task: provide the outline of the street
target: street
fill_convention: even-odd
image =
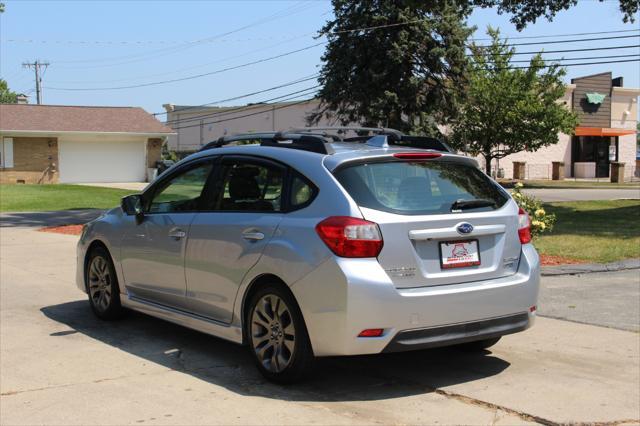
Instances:
[[[143,315],[133,313],[121,321],[109,323],[97,320],[91,313],[85,296],[73,285],[76,237],[39,232],[32,227],[3,227],[1,233],[0,259],[1,343],[0,424],[301,424],[442,423],[489,424],[589,422],[638,422],[640,418],[640,335],[638,331],[638,270],[605,274],[594,281],[591,275],[544,277],[539,313],[569,320],[540,317],[534,327],[526,332],[506,337],[489,352],[472,355],[451,348],[380,356],[323,359],[310,382],[283,388],[266,382],[255,369],[245,348]],[[584,288],[594,291],[588,304]]]

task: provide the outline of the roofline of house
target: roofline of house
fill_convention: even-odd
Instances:
[[[577,77],[571,79],[572,84],[575,80],[580,80],[582,79],[589,78],[602,75],[613,75],[612,71],[605,71],[607,72],[602,72],[589,75],[585,76]]]
[[[26,106],[31,107],[54,107],[58,108],[62,107],[67,108],[92,108],[115,109],[141,109],[149,114],[144,108],[137,106],[115,106],[83,105],[70,105],[48,104],[18,104],[14,103],[12,104],[1,104],[4,106],[14,106],[18,105],[22,107]]]
[[[33,135],[42,136],[50,135],[48,136],[67,135],[111,135],[115,136],[122,135],[140,136],[151,137],[166,137],[178,134],[175,132],[107,132],[85,131],[52,131],[30,130],[10,130],[0,129],[0,135],[5,135],[9,134],[23,136],[21,135],[29,136]]]

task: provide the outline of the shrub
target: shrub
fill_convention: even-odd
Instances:
[[[555,214],[548,214],[543,207],[541,201],[532,196],[524,194],[521,190],[524,186],[522,183],[517,183],[511,193],[511,194],[518,205],[520,207],[528,213],[531,221],[531,234],[534,239],[540,234],[552,230],[556,220]]]

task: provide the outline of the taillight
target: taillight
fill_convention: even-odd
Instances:
[[[518,231],[519,237],[521,244],[525,244],[530,243],[532,238],[530,231],[530,219],[528,213],[521,208],[519,208],[518,217]]]
[[[334,216],[326,219],[317,224],[316,229],[319,236],[332,252],[341,257],[354,258],[377,257],[383,246],[383,240],[379,229],[376,223],[357,218],[342,216]]]
[[[434,153],[426,152],[428,153],[414,152],[408,152],[404,153],[396,153],[392,155],[396,158],[411,160],[421,160],[437,158],[441,157],[443,155],[440,153]]]

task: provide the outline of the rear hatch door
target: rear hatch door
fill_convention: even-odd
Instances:
[[[438,159],[403,161],[390,158],[361,161],[340,167],[333,173],[359,206],[364,218],[379,225],[385,243],[378,260],[397,288],[406,288],[445,285],[498,278],[514,274],[517,269],[521,248],[517,230],[518,224],[518,210],[508,194],[476,167],[465,161],[443,158]]]

